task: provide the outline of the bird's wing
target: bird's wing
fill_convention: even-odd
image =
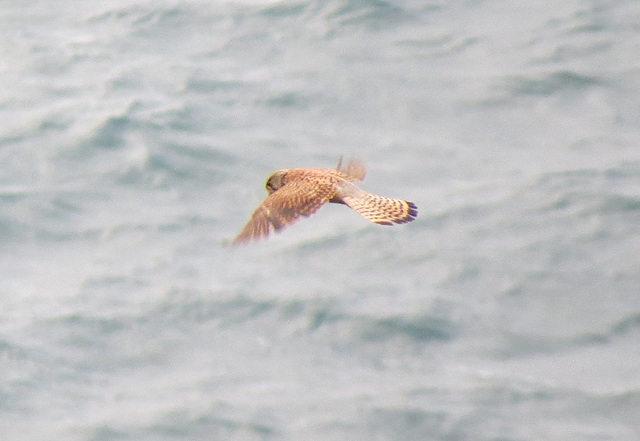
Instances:
[[[359,181],[363,181],[366,175],[366,168],[363,163],[353,158],[344,166],[343,165],[342,156],[341,156],[336,170],[349,176]]]
[[[339,186],[337,194],[341,201],[364,217],[372,222],[383,225],[400,224],[413,221],[418,214],[416,205],[408,201],[383,197],[365,191],[353,184],[348,182],[344,182]]]
[[[331,196],[331,190],[329,186],[322,186],[313,181],[295,180],[288,183],[268,196],[256,210],[241,232],[233,241],[233,245],[237,245],[267,237],[271,232],[280,230],[295,222],[302,216],[309,216],[314,213],[323,205],[328,202]]]

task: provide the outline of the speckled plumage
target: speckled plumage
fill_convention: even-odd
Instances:
[[[268,178],[266,185],[269,195],[255,211],[249,221],[238,236],[234,240],[232,244],[236,245],[267,237],[272,232],[282,229],[298,220],[302,216],[309,216],[314,213],[327,202],[340,203],[348,206],[372,222],[384,225],[400,224],[413,221],[417,215],[417,207],[412,202],[382,197],[366,192],[353,183],[364,180],[366,169],[361,163],[353,160],[343,167],[341,159],[336,170],[328,169],[294,169],[277,171]]]

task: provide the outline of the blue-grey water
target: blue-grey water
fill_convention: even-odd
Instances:
[[[2,440],[304,440],[635,441],[640,439],[640,4],[637,0],[601,1],[267,1],[33,1],[0,3],[0,431]],[[421,213],[414,223],[391,227],[375,226],[343,206],[331,205],[263,243],[237,248],[226,247],[265,196],[264,181],[274,169],[302,167],[335,167],[340,156],[360,158],[368,167],[365,190],[416,202]]]

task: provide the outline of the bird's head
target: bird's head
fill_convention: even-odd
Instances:
[[[280,188],[285,185],[285,176],[289,170],[279,170],[272,174],[268,179],[266,183],[266,188],[269,194],[271,194]]]

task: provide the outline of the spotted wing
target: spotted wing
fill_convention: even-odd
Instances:
[[[255,211],[249,221],[238,236],[233,240],[233,246],[268,237],[271,232],[280,230],[295,222],[302,216],[309,216],[314,213],[332,197],[331,187],[321,185],[311,180],[293,180],[269,195]]]
[[[344,203],[364,217],[372,222],[383,225],[401,224],[413,221],[417,216],[418,212],[415,204],[404,200],[388,198],[369,193],[348,182],[344,182],[340,187],[338,194],[342,201]]]

